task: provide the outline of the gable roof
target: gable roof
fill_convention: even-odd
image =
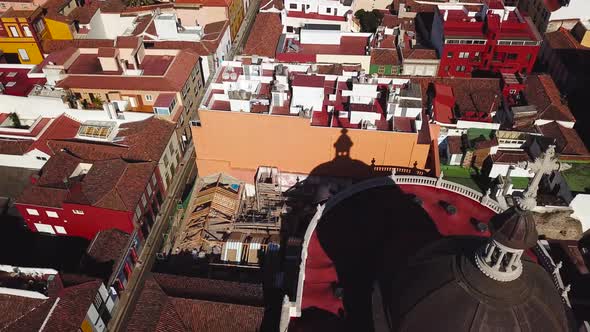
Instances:
[[[35,331],[40,329],[45,321],[44,332],[78,331],[99,289],[101,282],[97,280],[94,280],[77,285],[61,289],[57,294],[57,296],[46,299],[32,299],[19,296],[5,295],[0,295],[0,307],[2,309],[2,317],[0,320],[0,330],[5,331]]]
[[[276,51],[283,28],[281,21],[280,15],[275,13],[259,13],[256,17],[255,21],[242,53],[244,55],[257,55],[272,58],[276,57]]]
[[[171,295],[167,292],[171,287],[175,289],[185,288],[190,292],[197,292],[214,293],[215,291],[228,292],[223,289],[223,285],[230,285],[226,281],[203,279],[197,280],[198,286],[191,278],[169,275],[155,274],[147,277],[137,303],[129,321],[127,328],[128,332],[141,331],[211,331],[216,332],[237,331],[258,331],[264,315],[264,307],[237,304],[233,303],[208,301],[196,298],[182,298]],[[221,287],[215,287],[207,290],[208,283],[218,283]],[[205,289],[196,289],[195,286],[205,287]],[[187,288],[181,282],[188,282]],[[202,295],[192,293],[192,297]],[[164,288],[159,282],[165,283]]]
[[[563,104],[559,90],[550,76],[546,74],[542,74],[540,75],[531,75],[527,77],[525,91],[525,96],[529,104],[536,106],[538,111],[537,116],[538,119],[575,122],[575,118],[567,105]]]
[[[371,58],[370,63],[373,65],[399,65],[400,63],[397,51],[396,49],[387,49],[375,48],[371,50]]]
[[[561,154],[576,155],[588,155],[588,151],[584,143],[574,129],[567,128],[554,121],[538,127],[540,132],[546,137],[549,137],[555,139],[556,147],[557,152]]]

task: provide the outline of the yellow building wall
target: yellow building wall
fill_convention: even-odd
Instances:
[[[69,40],[73,39],[73,34],[72,29],[70,25],[62,22],[45,18],[46,31],[47,37],[43,36],[44,39],[61,40]]]
[[[281,171],[308,174],[318,166],[333,161],[336,155],[335,143],[342,137],[342,128],[312,127],[308,118],[262,114],[200,110],[199,113],[201,125],[192,127],[192,131],[196,150],[196,161],[199,174],[203,176],[218,172],[225,172],[246,181],[251,181],[258,165],[277,166]],[[348,157],[367,165],[374,159],[377,165],[384,165],[410,167],[426,168],[430,145],[417,143],[417,133],[407,133],[349,129],[346,134],[352,143]]]
[[[18,54],[18,49],[23,49],[28,53],[29,60],[27,61],[21,58],[19,53],[19,59],[22,64],[40,64],[43,60],[43,56],[38,46],[33,38],[0,38],[0,49],[5,53],[14,53]]]
[[[229,8],[230,30],[232,40],[234,40],[240,28],[244,18],[243,4],[242,0],[233,0]]]

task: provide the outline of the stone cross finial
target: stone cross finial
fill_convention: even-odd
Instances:
[[[571,168],[571,165],[557,161],[555,149],[555,145],[550,145],[544,153],[532,162],[520,162],[516,165],[521,168],[527,169],[531,173],[535,173],[535,175],[524,193],[522,197],[517,198],[517,202],[520,208],[524,210],[531,210],[536,207],[537,203],[536,200],[540,182],[543,175],[550,174],[554,171],[563,171]]]

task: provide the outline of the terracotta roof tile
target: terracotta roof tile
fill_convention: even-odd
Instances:
[[[537,118],[540,119],[562,121],[570,121],[574,123],[575,119],[568,106],[562,103],[560,93],[552,78],[546,74],[539,75],[531,75],[526,78],[525,96],[528,104],[536,106],[538,111]]]
[[[397,51],[396,49],[385,49],[375,48],[371,50],[371,58],[370,63],[373,65],[399,65],[400,63]]]
[[[219,301],[226,300],[232,301],[239,295],[241,290],[251,294],[247,288],[252,286],[231,282],[207,279],[201,279],[160,274],[155,274],[147,277],[147,278],[127,327],[127,331],[207,331],[219,332],[232,331],[259,331],[264,313],[264,307],[238,304],[230,302],[223,302],[203,300],[199,297],[212,298]]]
[[[521,161],[530,161],[530,157],[529,156],[526,152],[498,151],[496,154],[492,155],[492,160],[497,163],[515,164]]]
[[[556,122],[551,122],[541,126],[539,126],[539,130],[545,137],[549,137],[555,139],[557,152],[562,154],[573,155],[588,155],[588,151],[584,143],[574,129],[564,127]]]
[[[448,150],[450,154],[461,154],[463,153],[462,144],[462,140],[461,136],[448,136],[447,138]]]
[[[62,115],[57,118],[50,124],[48,129],[29,147],[29,151],[37,149],[50,155],[52,151],[48,144],[49,141],[57,139],[65,139],[75,137],[81,124],[65,115]]]
[[[141,38],[140,37],[132,36],[118,36],[116,40],[116,47],[119,48],[130,48],[134,49],[139,46],[141,42]]]
[[[97,280],[62,289],[58,295],[60,300],[52,312],[43,331],[50,332],[78,331],[84,320],[89,309],[92,304],[102,282]]]
[[[283,10],[284,8],[284,1],[282,0],[263,0],[259,2],[260,6],[260,10],[268,10],[274,8],[278,10]]]
[[[62,40],[49,40],[45,39],[42,43],[43,52],[47,54],[53,55],[57,51],[63,50],[69,47],[78,48],[87,48],[110,47],[114,47],[114,41],[109,39],[84,39]]]
[[[259,306],[264,306],[263,290],[261,285],[220,280],[179,276],[166,274],[155,273],[152,275],[164,292],[170,296],[185,298],[195,298],[208,301],[223,302]]]
[[[275,13],[259,13],[257,16],[245,46],[244,47],[242,54],[247,55],[256,55],[274,58],[276,55],[276,50],[283,28],[281,21],[280,15]]]
[[[30,146],[35,142],[32,140],[17,140],[0,138],[0,154],[11,155],[22,155],[28,151]]]

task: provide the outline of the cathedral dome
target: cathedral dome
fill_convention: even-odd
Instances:
[[[390,285],[381,285],[382,295],[384,307],[385,314],[390,317],[392,331],[536,331],[558,332],[569,330],[564,305],[548,273],[540,266],[528,258],[521,258],[521,253],[536,243],[537,234],[529,212],[512,209],[493,218],[491,222],[493,234],[490,239],[474,237],[451,237],[439,240],[410,257],[406,266],[401,269]]]

